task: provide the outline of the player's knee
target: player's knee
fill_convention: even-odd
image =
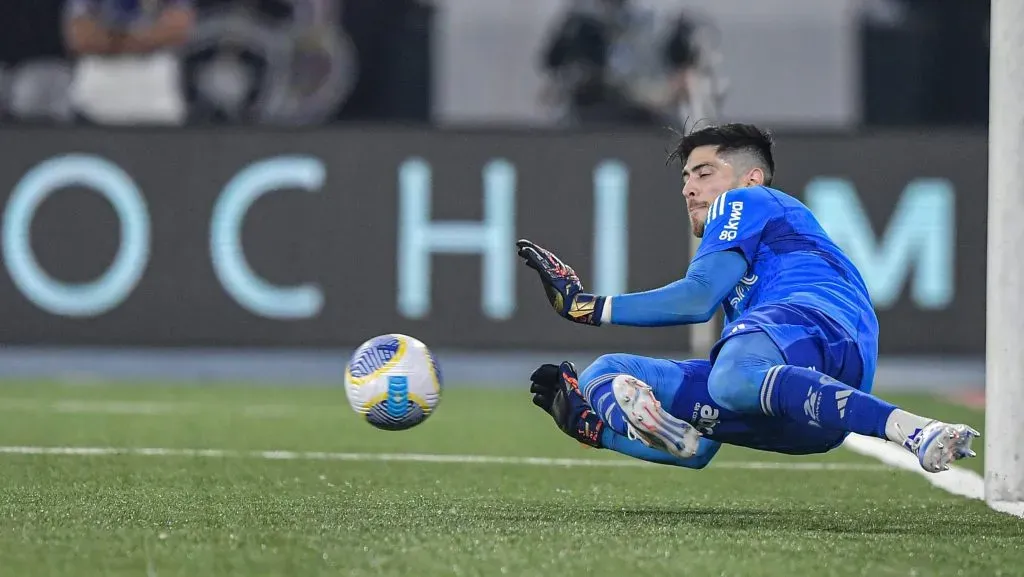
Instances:
[[[713,366],[708,380],[708,392],[714,401],[728,410],[741,413],[760,412],[760,402],[759,395],[761,383],[763,379],[763,371],[745,364],[736,359],[720,357]]]
[[[625,373],[629,373],[626,355],[622,354],[604,354],[594,360],[594,362],[587,366],[579,376],[579,385],[581,390],[586,398],[590,399],[588,394],[592,388],[601,383],[611,380],[616,375]]]
[[[604,376],[621,374],[625,372],[626,364],[623,354],[604,354],[595,359],[593,363],[586,367],[580,375],[580,382],[581,386],[585,383],[595,380]]]
[[[597,413],[607,426],[621,435],[626,435],[625,417],[618,406],[611,389],[612,379],[621,374],[630,374],[630,367],[626,355],[616,354],[605,354],[598,358],[585,369],[579,376],[579,385],[580,391],[586,401]]]

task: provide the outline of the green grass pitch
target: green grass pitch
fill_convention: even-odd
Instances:
[[[349,410],[342,389],[155,385],[136,386],[5,383],[0,392],[0,576],[130,576],[511,575],[532,576],[675,575],[871,575],[1024,575],[1024,520],[991,511],[983,503],[949,495],[915,474],[891,469],[844,449],[825,456],[797,458],[725,447],[707,470],[691,471],[663,466],[601,466],[629,461],[625,457],[584,448],[562,435],[523,391],[447,388],[438,412],[419,428],[402,432],[376,431]],[[470,463],[365,459],[359,455],[459,455],[600,460],[587,466],[518,461]],[[218,449],[220,453],[98,454],[17,454],[18,448],[76,447]],[[906,407],[983,427],[982,414],[923,397],[895,398]],[[259,455],[248,451],[344,453],[339,455]]]

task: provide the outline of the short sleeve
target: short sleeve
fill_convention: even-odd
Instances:
[[[697,260],[711,253],[733,250],[741,253],[750,265],[752,264],[766,224],[773,218],[781,213],[781,205],[763,186],[731,190],[721,195],[710,205],[701,243],[693,260]]]

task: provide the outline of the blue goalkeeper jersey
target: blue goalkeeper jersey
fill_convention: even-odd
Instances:
[[[731,250],[741,254],[748,264],[747,273],[722,302],[727,322],[722,337],[740,328],[745,313],[764,312],[777,304],[787,311],[806,311],[810,315],[823,315],[838,324],[859,347],[865,363],[874,366],[877,354],[878,323],[866,285],[854,265],[825,232],[809,209],[797,199],[773,188],[757,186],[728,191],[719,196],[709,208],[704,235],[693,262],[714,253]],[[784,334],[773,335],[770,326],[766,332],[778,341],[786,339]],[[804,318],[792,324],[806,324]]]

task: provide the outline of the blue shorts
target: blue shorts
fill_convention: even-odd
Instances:
[[[815,310],[784,303],[775,303],[756,306],[725,326],[720,339],[711,350],[710,358],[713,364],[721,348],[728,339],[738,335],[759,331],[768,335],[780,350],[788,364],[816,370],[865,393],[871,393],[877,362],[877,339],[873,336],[862,337],[858,340],[851,338],[843,327],[828,317]]]

